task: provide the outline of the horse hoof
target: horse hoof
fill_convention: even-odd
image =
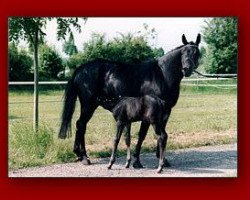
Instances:
[[[125,165],[125,168],[129,168],[130,166],[129,162],[128,164],[127,162]]]
[[[139,162],[141,161],[137,161],[133,163],[133,168],[138,169],[143,168],[143,165]]]
[[[82,160],[83,159],[79,157],[73,162],[81,162]]]
[[[162,167],[160,167],[157,169],[157,173],[160,174],[162,171]]]
[[[110,170],[112,166],[110,165],[106,168],[108,168],[108,170]]]
[[[82,159],[81,162],[83,165],[91,165],[91,163],[89,159],[89,158],[86,157]]]

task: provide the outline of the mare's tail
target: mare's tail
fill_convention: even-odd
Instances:
[[[69,80],[65,90],[64,103],[63,111],[61,119],[61,124],[59,133],[58,137],[62,139],[65,139],[67,135],[69,127],[71,126],[71,122],[73,114],[74,113],[77,96],[77,90],[74,84],[74,76]]]

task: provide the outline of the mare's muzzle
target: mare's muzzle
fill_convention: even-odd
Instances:
[[[198,66],[196,66],[193,60],[189,58],[187,59],[186,59],[185,63],[182,69],[183,76],[187,77],[191,76],[191,75],[193,72]]]

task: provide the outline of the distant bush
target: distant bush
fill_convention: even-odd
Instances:
[[[58,73],[63,70],[64,70],[65,66],[64,68],[63,60],[55,49],[45,44],[41,46],[39,50],[39,58],[40,63],[39,72],[39,79],[42,80],[54,80],[58,79]]]
[[[9,81],[28,81],[33,80],[32,68],[33,64],[33,60],[29,53],[23,49],[19,50],[15,44],[10,42],[8,51],[9,71]]]
[[[149,45],[146,36],[138,36],[130,34],[120,36],[113,39],[109,41],[106,38],[104,34],[99,34],[93,33],[91,40],[84,44],[83,51],[73,55],[69,59],[67,64],[69,68],[76,68],[81,64],[88,61],[98,58],[109,59],[107,60],[115,61],[131,63],[131,62],[136,63],[146,60],[152,59],[156,57],[163,56],[164,52],[162,48],[157,49],[153,48]]]

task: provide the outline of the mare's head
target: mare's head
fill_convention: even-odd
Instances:
[[[201,40],[201,36],[202,35],[198,34],[195,42],[188,42],[184,34],[182,36],[182,41],[184,45],[182,48],[181,53],[182,72],[185,77],[189,77],[192,73],[198,66],[198,63],[200,55],[199,49],[198,47]]]

